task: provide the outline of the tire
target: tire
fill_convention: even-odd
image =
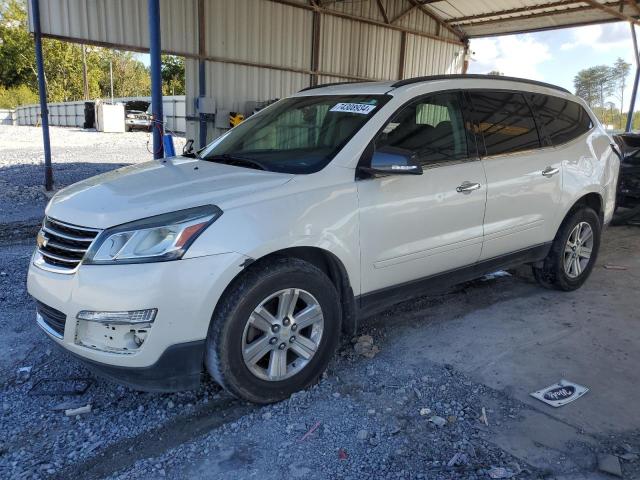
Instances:
[[[206,368],[216,382],[235,396],[251,402],[265,404],[279,401],[315,383],[326,368],[336,349],[341,331],[341,311],[339,297],[335,287],[329,278],[320,270],[311,264],[295,258],[282,257],[251,266],[227,288],[213,315],[207,338],[205,357]],[[307,360],[298,355],[297,351],[311,352],[302,347],[316,342],[316,350]],[[280,305],[286,306],[285,297],[292,306],[290,311],[298,311],[289,317],[280,317]],[[267,349],[265,356],[254,362],[245,359],[251,356],[251,349],[255,346],[256,351]],[[314,323],[297,331],[296,318],[302,325],[309,322],[312,316],[303,317],[300,312],[313,312]],[[262,313],[258,316],[254,311],[262,305],[270,316]],[[284,292],[298,292],[297,297],[287,296]],[[273,332],[273,323],[280,325],[277,334]],[[265,324],[256,320],[267,318],[272,322]],[[274,358],[282,359],[283,351],[285,356],[282,362],[272,362]],[[321,321],[316,307],[320,307]],[[265,344],[266,339],[271,343],[276,338],[275,343]],[[263,330],[255,328],[258,323]],[[254,323],[249,323],[250,316]],[[249,342],[249,337],[256,337]]]
[[[564,291],[571,291],[580,288],[588,278],[596,261],[600,246],[602,225],[599,217],[595,211],[588,207],[579,207],[567,216],[557,233],[547,257],[542,261],[542,265],[533,265],[533,274],[538,283],[546,288],[552,288]],[[575,241],[575,235],[579,235],[584,235],[585,242],[579,245]],[[590,253],[587,260],[584,256],[588,251],[590,247]],[[591,229],[591,237],[588,236],[588,229]],[[570,260],[572,255],[574,260]]]

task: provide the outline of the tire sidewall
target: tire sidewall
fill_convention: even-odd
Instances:
[[[258,273],[253,282],[246,283],[231,297],[227,308],[222,308],[222,315],[214,315],[214,322],[223,322],[222,328],[217,329],[220,335],[215,338],[211,331],[207,341],[207,354],[214,349],[218,354],[217,362],[225,379],[224,386],[237,396],[258,403],[269,403],[286,398],[295,392],[315,383],[328,364],[336,347],[341,327],[341,319],[338,296],[334,286],[324,273],[312,267],[316,272],[288,267],[276,269],[265,276]],[[305,290],[315,297],[321,307],[324,318],[323,334],[316,354],[302,370],[293,376],[284,380],[272,382],[258,378],[246,367],[242,354],[242,339],[246,323],[254,309],[265,299],[276,292],[288,288],[297,288]],[[209,360],[205,361],[209,368]]]
[[[590,275],[597,260],[601,239],[601,233],[602,227],[598,216],[595,211],[590,208],[581,208],[572,214],[563,225],[560,234],[557,238],[553,247],[555,251],[554,256],[556,275],[556,282],[558,286],[564,290],[574,290],[582,286]],[[569,277],[566,272],[564,266],[564,250],[568,239],[572,231],[577,224],[583,222],[587,222],[593,230],[593,242],[592,253],[587,266],[578,277],[574,278]]]

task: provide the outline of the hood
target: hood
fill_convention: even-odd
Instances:
[[[291,179],[294,175],[256,170],[181,157],[160,161],[152,161],[125,167],[81,181],[62,190],[53,197],[46,210],[47,215],[62,221],[86,227],[105,228],[155,215],[213,203],[224,210],[225,202],[242,198],[250,202],[251,195],[282,185]]]

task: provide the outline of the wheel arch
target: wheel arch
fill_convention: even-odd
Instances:
[[[258,258],[246,261],[243,268],[229,284],[221,297],[221,299],[240,277],[250,268],[254,268],[273,259],[285,257],[296,258],[311,264],[325,273],[334,285],[340,297],[342,317],[342,330],[344,334],[354,335],[357,329],[357,319],[354,294],[347,270],[342,261],[333,253],[320,247],[310,246],[295,246],[273,251]]]
[[[602,196],[599,192],[592,191],[584,194],[575,201],[569,210],[568,210],[563,218],[563,222],[578,208],[586,206],[591,208],[595,211],[599,218],[602,226],[604,219],[604,200]]]

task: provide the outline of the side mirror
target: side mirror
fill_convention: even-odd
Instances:
[[[371,159],[363,165],[359,167],[360,170],[371,175],[419,175],[423,174],[422,166],[417,162],[415,154],[410,153],[403,149],[399,149],[391,147],[386,147],[382,150],[368,150],[364,153]]]

